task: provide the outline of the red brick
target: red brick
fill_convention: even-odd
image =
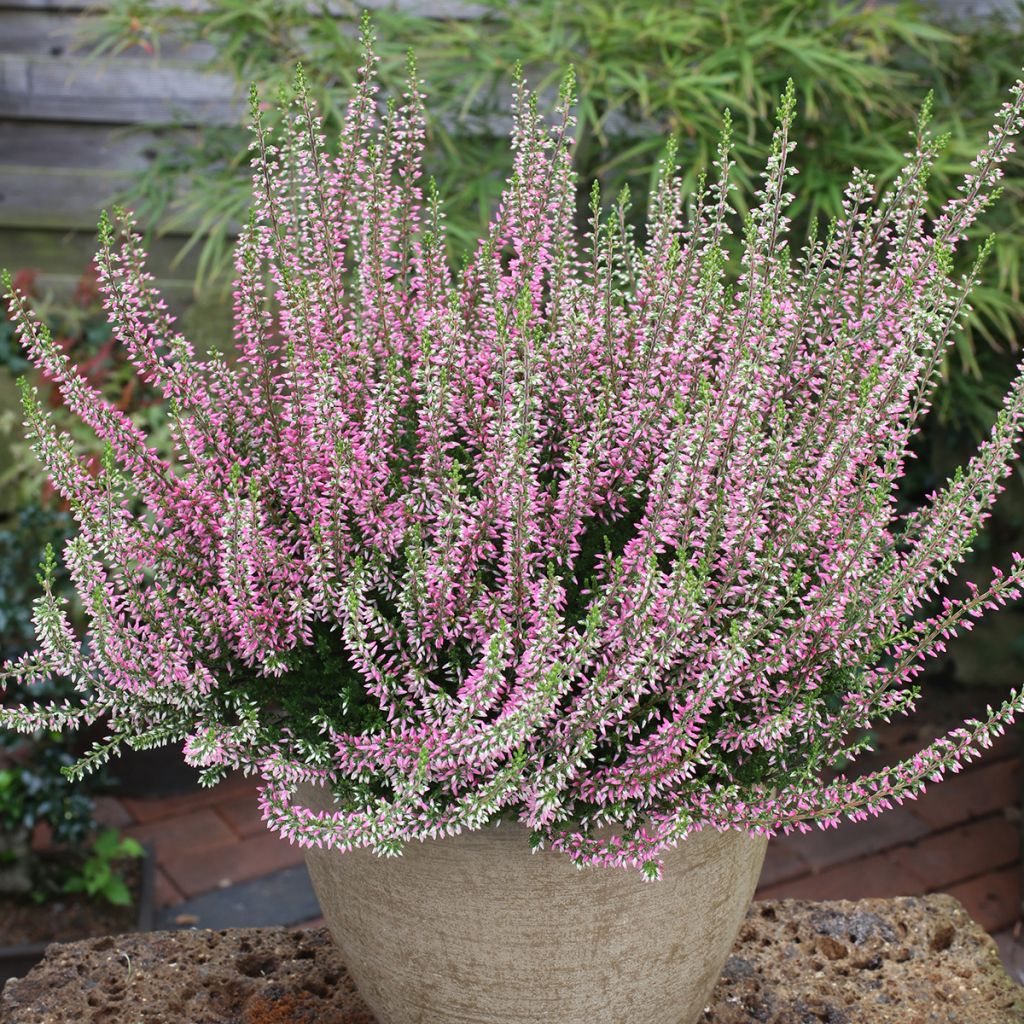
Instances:
[[[161,861],[161,865],[178,887],[190,898],[205,892],[271,873],[303,862],[302,849],[277,835],[268,831],[261,835],[201,850],[178,850]]]
[[[824,871],[766,887],[757,894],[759,899],[774,899],[793,898],[813,900],[880,898],[910,895],[922,895],[924,891],[921,880],[883,853],[830,868]]]
[[[234,843],[236,839],[235,834],[216,813],[209,809],[200,809],[177,817],[161,819],[144,825],[133,825],[124,831],[141,841],[147,841],[153,844],[159,862],[183,853],[197,853],[215,846]]]
[[[1000,736],[993,737],[992,746],[982,751],[981,763],[989,763],[1008,758],[1020,758],[1024,741],[1019,725],[1008,729]]]
[[[103,827],[123,829],[134,822],[133,817],[119,800],[110,796],[101,796],[95,799],[95,819]]]
[[[321,916],[307,921],[305,921],[291,927],[292,930],[296,930],[317,929],[327,927],[327,924],[325,918]]]
[[[888,739],[880,735],[875,745],[876,749],[863,754],[851,765],[835,773],[849,775],[853,777],[887,768],[899,762],[910,758],[933,742],[937,737],[946,735],[950,726],[941,727],[930,725],[919,730],[905,730],[903,737],[894,732]],[[994,738],[992,746],[981,751],[981,756],[967,764],[961,776],[948,776],[942,784],[932,784],[929,792],[941,791],[950,781],[970,772],[992,767],[1005,760],[1019,760],[1021,749],[1021,739],[1012,728],[1002,735]],[[914,801],[907,805],[914,806]],[[1015,794],[1014,800],[1020,798]]]
[[[932,725],[909,728],[904,722],[902,726],[887,733],[877,729],[872,751],[862,752],[851,765],[836,770],[836,774],[855,776],[883,769],[901,760],[911,757],[948,730]]]
[[[877,750],[890,751],[913,744],[922,745],[944,733],[945,729],[933,722],[909,720],[905,718],[898,718],[890,722],[878,722],[872,728],[874,739],[873,745]]]
[[[1001,815],[993,815],[976,822],[932,835],[911,845],[889,851],[891,858],[922,879],[928,891],[936,891],[981,874],[1016,863],[1020,855],[1019,827]]]
[[[920,838],[929,832],[929,827],[902,806],[862,821],[843,821],[835,828],[827,829],[814,828],[811,832],[786,836],[786,844],[816,871],[821,871],[839,864],[875,854]]]
[[[154,893],[157,907],[162,909],[184,901],[185,896],[163,870],[158,867],[155,873]]]
[[[31,834],[31,849],[35,852],[43,852],[51,849],[53,845],[53,839],[52,828],[49,823],[44,821],[36,824],[33,828]]]
[[[950,888],[946,891],[960,901],[975,920],[988,932],[995,932],[1013,925],[1020,918],[1020,891],[1021,871],[1018,864]]]
[[[236,796],[216,804],[214,809],[224,818],[235,832],[242,836],[249,836],[261,834],[267,830],[267,826],[261,816],[257,797],[255,792]]]
[[[976,763],[962,772],[932,786],[919,798],[905,805],[916,816],[937,830],[1001,811],[1005,808],[1020,803],[1020,759],[1015,758],[987,763]]]
[[[809,873],[810,868],[804,860],[789,844],[790,837],[777,836],[770,840],[758,885],[764,888]]]
[[[910,722],[882,724],[874,730],[877,738],[873,745],[876,750],[857,759],[857,765],[878,760],[882,764],[890,764],[896,760],[911,756],[939,737],[944,735],[954,726],[959,725],[964,718],[980,718],[984,713],[984,702],[977,702],[973,708],[965,706],[960,709],[955,719],[941,723],[927,722],[916,724]],[[1020,731],[1016,726],[1006,730],[1001,736],[993,736],[991,746],[981,752],[981,759],[974,764],[988,764],[1021,755],[1022,737]]]
[[[190,792],[169,797],[149,799],[134,799],[126,798],[121,802],[137,822],[146,823],[208,807],[224,801],[229,797],[237,796],[250,792],[255,800],[257,780],[250,778],[246,778],[239,773],[230,777],[215,787],[207,788],[198,787]]]
[[[1019,758],[1024,748],[1024,735],[1019,724],[1016,726],[1008,729],[1000,736],[995,737],[991,747],[985,750],[982,756],[984,761],[991,762],[998,759],[1013,757]]]

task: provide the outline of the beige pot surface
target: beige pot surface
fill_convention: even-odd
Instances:
[[[527,828],[507,821],[496,827],[408,845],[400,857],[380,858],[365,849],[346,853],[317,849],[306,850],[306,862],[323,912],[358,990],[382,1024],[692,1024],[698,1019],[734,941],[760,874],[766,841],[736,833],[700,832],[666,853],[664,876],[660,882],[644,882],[635,870],[574,867],[565,856],[546,850],[530,852]],[[304,786],[297,795],[298,802],[323,811],[332,807],[327,791]]]

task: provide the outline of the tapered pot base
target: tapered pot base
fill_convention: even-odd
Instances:
[[[734,832],[702,831],[666,853],[663,880],[645,883],[634,869],[575,868],[564,855],[529,849],[527,828],[506,822],[496,827],[408,845],[401,857],[381,858],[364,849],[345,853],[311,848],[305,857],[323,913],[358,990],[382,1024],[638,1024],[692,1024],[697,1020],[728,956],[753,893],[764,857],[766,841]],[[330,795],[307,786],[297,800],[315,808],[329,809]]]

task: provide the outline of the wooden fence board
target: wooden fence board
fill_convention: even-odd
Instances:
[[[155,238],[147,243],[148,267],[155,277],[155,282],[173,314],[180,317],[180,327],[203,353],[212,345],[231,345],[231,307],[221,294],[212,291],[198,297],[195,292],[195,252],[179,263],[177,259],[180,239]],[[12,271],[37,270],[36,287],[43,296],[65,301],[71,297],[82,274],[89,266],[95,253],[97,242],[95,232],[0,231],[0,267],[6,267]]]
[[[101,210],[121,198],[133,183],[135,174],[146,167],[155,154],[156,139],[152,131],[129,127],[67,122],[25,122],[0,119],[0,227],[94,230]],[[192,229],[190,224],[182,224],[176,231],[179,237]]]
[[[0,0],[0,10],[45,10],[60,11],[70,13],[80,13],[90,6],[87,0]]]
[[[42,56],[88,55],[90,48],[85,31],[88,26],[88,17],[81,18],[72,13],[50,10],[6,10],[0,7],[0,53],[25,57]],[[163,60],[183,60],[199,64],[212,59],[217,52],[212,44],[183,44],[170,36],[161,37],[159,54],[153,55],[137,46],[124,50],[111,59],[118,61],[144,61],[149,64]]]
[[[70,275],[80,275],[93,260],[98,245],[96,227],[77,231],[11,228],[0,233],[0,266],[6,266],[13,271],[19,269],[35,269]],[[174,281],[193,280],[197,255],[194,250],[182,260],[178,259],[181,243],[181,237],[155,237],[147,240],[148,266],[155,277]]]
[[[53,169],[113,170],[136,171],[145,167],[152,155],[155,138],[153,133],[144,129],[113,125],[66,122],[28,122],[12,120],[0,120],[0,166],[35,166]]]
[[[93,259],[97,245],[96,231],[86,232],[12,229],[0,233],[0,264],[14,271],[27,269],[46,270],[65,275],[81,274]]]
[[[46,54],[59,57],[71,47],[76,19],[57,12],[13,11],[0,9],[0,54],[16,54],[27,55]]]
[[[32,227],[94,230],[100,210],[133,182],[133,174],[145,168],[153,152],[154,138],[151,132],[116,126],[59,122],[24,122],[0,119],[0,227]]]
[[[59,169],[0,165],[0,223],[7,227],[30,227],[88,229],[96,225],[99,212],[116,201],[116,197],[132,184],[132,175],[125,171],[90,171],[79,169]]]
[[[465,0],[357,0],[333,0],[317,3],[312,0],[308,5],[310,12],[324,12],[339,18],[358,18],[363,9],[371,11],[398,10],[411,14],[430,17],[468,19],[483,16],[489,9],[485,4],[469,2]],[[0,9],[57,11],[69,13],[79,13],[104,9],[102,3],[90,3],[86,0],[0,0]],[[197,10],[208,10],[217,0],[167,0],[156,5]]]
[[[79,57],[64,57],[7,55],[0,57],[0,117],[36,120],[62,120],[128,124],[177,123],[233,124],[239,122],[245,108],[240,91],[226,75],[206,73],[187,63],[168,61],[150,65],[135,61],[98,62]]]

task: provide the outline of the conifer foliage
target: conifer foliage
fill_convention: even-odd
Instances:
[[[236,252],[234,354],[199,359],[157,294],[130,214],[101,223],[98,263],[108,316],[140,377],[165,397],[177,456],[161,459],[140,429],[91,387],[8,282],[9,303],[27,353],[107,447],[101,466],[86,465],[25,383],[26,433],[79,525],[63,553],[89,621],[78,637],[52,584],[57,555],[47,552],[36,609],[37,651],[5,666],[6,680],[74,679],[78,700],[2,710],[0,724],[26,731],[104,721],[110,733],[75,769],[84,773],[119,749],[177,742],[210,783],[236,767],[259,776],[266,823],[298,843],[397,854],[407,842],[518,817],[534,841],[586,864],[633,867],[658,878],[661,852],[701,827],[773,833],[880,813],[978,754],[1024,704],[1019,694],[886,771],[823,782],[824,772],[864,750],[863,727],[914,707],[922,663],[981,614],[1021,595],[1024,556],[960,602],[936,596],[969,550],[1007,475],[1024,420],[1024,375],[1017,379],[990,435],[967,466],[910,516],[898,512],[895,493],[977,273],[954,279],[951,255],[988,204],[1024,119],[1024,83],[1017,82],[970,174],[935,218],[926,213],[927,178],[941,147],[922,112],[902,175],[881,195],[865,173],[853,172],[842,217],[803,243],[789,238],[795,104],[792,88],[781,98],[773,142],[750,215],[739,226],[731,209],[729,117],[711,174],[687,197],[668,146],[642,240],[629,228],[628,196],[592,198],[589,234],[576,231],[571,78],[549,116],[516,76],[512,174],[488,232],[458,272],[447,265],[441,199],[421,175],[425,100],[412,61],[405,96],[381,103],[369,30],[337,157],[329,157],[300,72],[283,131],[268,134],[253,95],[253,210]],[[328,782],[338,801],[334,815],[315,814],[293,797],[301,780]],[[737,285],[727,285],[726,238],[737,229],[744,245]]]

